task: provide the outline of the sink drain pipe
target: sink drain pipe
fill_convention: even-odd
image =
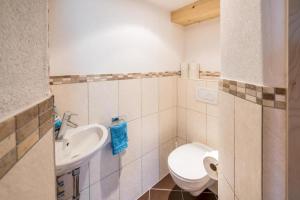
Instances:
[[[79,182],[80,168],[78,168],[72,171],[73,181],[73,200],[79,200],[80,198],[79,186]]]

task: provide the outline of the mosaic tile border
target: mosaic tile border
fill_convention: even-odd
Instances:
[[[231,80],[221,79],[219,82],[219,90],[233,95],[246,100],[266,107],[270,107],[280,109],[286,109],[287,96],[287,92],[286,88],[279,88],[271,87],[259,86],[251,84],[235,81]]]
[[[220,72],[214,71],[200,71],[199,74],[199,78],[220,78],[221,74]]]
[[[52,96],[45,100],[18,114],[0,123],[0,179],[34,146],[53,126],[54,97]]]
[[[167,71],[165,72],[159,72],[139,73],[118,74],[105,74],[85,75],[74,75],[54,76],[50,76],[50,85],[70,84],[75,83],[95,82],[102,81],[124,80],[130,79],[149,78],[161,77],[176,76],[180,75],[180,71]]]

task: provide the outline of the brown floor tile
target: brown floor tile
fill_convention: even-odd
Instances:
[[[151,190],[150,193],[150,200],[183,200],[182,196],[182,192],[180,191],[175,191],[159,190]]]
[[[218,199],[215,194],[211,192],[208,190],[206,190],[197,197],[192,196],[191,194],[187,192],[183,192],[183,199],[186,200],[216,200]]]
[[[142,195],[138,200],[151,200],[149,199],[150,195],[150,191],[148,191]]]
[[[174,190],[181,191],[181,188],[178,187],[173,180],[170,174],[169,174],[158,183],[154,186],[153,185],[153,189],[161,189]]]

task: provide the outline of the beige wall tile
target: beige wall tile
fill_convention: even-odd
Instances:
[[[22,157],[30,148],[34,146],[34,145],[39,139],[39,132],[38,130],[34,132],[23,141],[19,144],[17,145],[17,149],[18,159],[22,158]]]
[[[159,98],[158,93],[158,78],[144,78],[146,79],[142,79],[142,116],[148,115],[150,114],[157,113],[158,111],[158,102]]]
[[[53,93],[55,97],[55,104],[58,114],[62,117],[65,111],[70,111],[79,115],[72,117],[71,120],[79,125],[84,125],[88,124],[88,100],[87,96],[88,94],[88,90],[87,83],[78,83],[76,84],[72,84],[54,85],[51,87]]]
[[[13,166],[17,161],[17,152],[15,147],[14,149],[13,149],[7,153],[7,154],[0,158],[0,181],[1,179],[8,171],[8,170],[12,168]],[[0,196],[1,198],[1,194]]]
[[[121,165],[122,167],[128,164],[141,157],[142,153],[142,147],[141,143],[142,139],[141,126],[141,119],[137,119],[128,123],[128,147],[125,152],[123,152],[120,156]]]
[[[19,200],[21,199],[26,200],[52,200],[56,199],[55,184],[54,154],[53,135],[52,130],[49,130],[47,134],[17,163],[0,181],[0,199]]]
[[[185,108],[177,107],[177,137],[181,138],[185,140],[187,139],[187,110]]]
[[[35,106],[21,113],[16,116],[16,129],[18,129],[25,125],[38,116],[38,105]]]
[[[215,117],[207,116],[207,144],[211,147],[215,149],[219,150],[220,137],[219,130],[219,119]]]
[[[118,116],[118,81],[105,81],[101,82],[94,82],[88,83],[89,107],[89,123],[99,123],[104,125],[108,127],[112,124],[111,123],[112,118]]]
[[[232,188],[234,188],[234,96],[231,95],[220,91],[219,96],[220,102],[219,106],[220,110],[220,114],[219,121],[220,126],[219,130],[220,136],[220,142],[219,157],[220,169],[225,177]]]
[[[261,192],[262,184],[262,108],[261,106],[236,97],[235,100],[235,186],[236,196],[241,200],[260,200],[262,197],[262,190]]]
[[[176,114],[176,107],[173,107],[173,108],[163,111],[162,110],[159,114],[159,140],[160,144],[164,143],[175,137],[176,137],[177,122],[176,119],[177,119]]]
[[[142,118],[142,149],[143,155],[159,147],[159,117],[158,113],[150,115]]]
[[[187,97],[187,107],[190,109],[206,114],[206,104],[196,100],[196,91],[198,87],[202,87],[205,88],[206,86],[206,82],[203,80],[188,80]]]
[[[227,181],[223,175],[224,174],[219,174],[218,177],[218,196],[219,200],[233,200],[235,199],[234,196],[233,188],[229,185]]]
[[[159,78],[159,109],[160,111],[176,106],[177,102],[177,77],[175,76],[171,77],[163,77]]]
[[[126,120],[129,121],[139,118],[141,115],[141,80],[139,79],[134,79],[130,80],[125,80],[119,81],[119,115],[121,116],[125,116]]]
[[[1,141],[0,142],[0,159],[4,156],[14,148],[16,147],[16,135],[17,134],[13,133],[11,134],[7,137]]]
[[[17,144],[21,143],[23,141],[30,135],[39,128],[39,118],[37,117],[35,118],[23,126],[19,129],[16,130],[16,134]]]
[[[263,110],[263,200],[278,200],[285,199],[286,194],[285,185],[286,163],[286,111],[277,109],[264,107]]]
[[[10,118],[0,123],[0,141],[4,139],[12,133],[15,132],[15,118],[13,117],[14,118]]]
[[[177,84],[178,86],[178,90],[177,95],[178,95],[177,99],[178,99],[177,105],[180,107],[185,108],[187,107],[187,86],[188,80],[186,79],[178,78]]]
[[[187,141],[190,142],[199,142],[205,144],[207,143],[207,139],[206,118],[206,114],[205,114],[190,110],[188,110],[187,113]]]
[[[39,128],[39,136],[40,138],[44,136],[48,131],[54,127],[54,123],[52,118],[49,119],[49,120],[42,124]]]
[[[53,107],[54,103],[54,96],[49,97],[47,100],[46,100],[42,102],[38,105],[39,112],[39,116],[40,115],[47,111],[51,108]]]

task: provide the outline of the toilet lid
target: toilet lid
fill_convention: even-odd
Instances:
[[[190,180],[192,181],[201,179],[207,175],[207,173],[204,167],[203,162],[203,158],[206,152],[212,150],[208,147],[204,145],[196,143],[191,143],[193,144],[188,144],[181,146],[177,148],[172,152],[171,153],[168,158],[168,163],[170,170],[176,174],[178,176],[184,179]]]

